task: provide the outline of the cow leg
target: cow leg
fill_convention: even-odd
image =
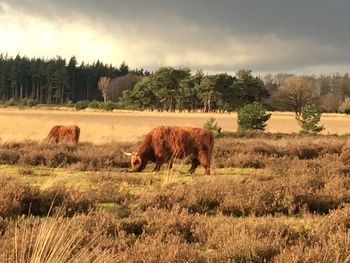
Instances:
[[[152,170],[155,171],[159,171],[161,166],[157,161],[156,164],[156,165],[154,169]]]
[[[210,160],[208,158],[208,153],[203,151],[200,151],[198,154],[198,159],[200,163],[205,169],[205,173],[206,175],[210,175]]]
[[[156,165],[153,171],[159,171],[161,167],[164,162],[165,161],[161,158],[156,158]]]
[[[200,163],[198,159],[196,158],[192,158],[192,162],[191,167],[189,170],[190,173],[194,173],[196,169],[199,165]]]

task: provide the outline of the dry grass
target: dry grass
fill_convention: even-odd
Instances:
[[[71,218],[64,218],[60,217],[43,219],[31,217],[5,222],[4,231],[0,239],[0,262],[7,262],[346,262],[350,255],[349,242],[349,223],[350,209],[346,205],[326,216],[315,216],[307,215],[301,219],[274,216],[260,217],[251,216],[243,218],[228,217],[220,214],[215,216],[192,214],[178,207],[169,210],[159,209],[149,209],[143,212],[135,211],[126,218],[120,218],[108,213],[92,213],[88,215],[78,215]]]
[[[189,125],[200,127],[211,117],[215,118],[224,131],[236,131],[237,127],[236,118],[236,114],[186,113],[168,113],[146,112],[114,111],[116,112],[83,111],[79,112],[67,110],[58,110],[28,109],[24,110],[0,108],[0,142],[31,140],[40,141],[46,137],[52,126],[59,124],[66,125],[77,124],[81,129],[81,142],[92,142],[97,144],[115,141],[122,142],[135,141],[154,127],[160,125]],[[289,133],[298,132],[299,128],[293,113],[286,113],[274,112],[271,118],[268,122],[267,129],[268,132],[276,132]],[[321,122],[325,127],[324,134],[344,134],[350,132],[350,124],[349,117],[341,114],[323,114]]]
[[[94,251],[93,241],[98,237],[99,233],[92,237],[90,242],[85,241],[86,237],[82,228],[81,228],[71,220],[57,216],[53,218],[48,217],[43,220],[30,217],[25,220],[19,220],[19,222],[13,222],[10,227],[13,234],[7,235],[13,244],[8,244],[8,250],[0,252],[0,262],[8,262],[29,263],[46,262],[50,263],[65,262],[115,262],[116,257],[112,255],[110,251]]]
[[[71,216],[77,213],[86,213],[96,204],[96,198],[93,194],[63,187],[54,186],[50,188],[42,189],[40,187],[28,185],[17,180],[12,177],[2,177],[0,179],[0,185],[1,189],[0,196],[0,217],[7,218],[14,218],[18,216],[30,214],[40,216],[48,215],[50,211],[54,212],[60,206],[62,211],[67,216]]]
[[[159,173],[152,172],[153,165],[149,165],[143,173],[136,174],[128,172],[129,162],[119,149],[132,150],[136,143],[123,143],[63,145],[51,146],[34,142],[6,143],[0,145],[0,163],[8,165],[0,165],[0,262],[55,262],[57,256],[64,258],[63,262],[177,262],[348,262],[350,258],[350,144],[347,136],[316,136],[272,134],[250,134],[245,137],[233,133],[216,141],[212,176],[204,176],[200,169],[193,176],[187,173],[189,163],[177,161],[172,169],[165,168]],[[64,217],[49,212],[52,204],[52,211],[64,211]]]

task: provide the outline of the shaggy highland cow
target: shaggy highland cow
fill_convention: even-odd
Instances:
[[[77,125],[69,126],[55,125],[51,130],[48,135],[46,139],[48,143],[57,143],[61,142],[78,143],[80,134],[80,129]]]
[[[191,167],[188,172],[193,173],[200,164],[205,168],[205,174],[210,175],[210,166],[214,142],[214,136],[212,132],[205,129],[182,126],[161,126],[153,129],[145,136],[143,141],[139,146],[136,152],[132,153],[128,153],[124,152],[126,155],[131,156],[131,164],[133,172],[139,172],[143,170],[149,162],[154,162],[156,165],[153,171],[159,171],[163,163],[169,163],[170,168],[174,158],[182,159],[187,157],[191,157]]]

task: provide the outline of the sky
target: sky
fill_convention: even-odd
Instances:
[[[124,61],[132,68],[142,68],[153,71],[162,66],[188,67],[194,70],[201,69],[208,73],[235,72],[242,68],[251,69],[257,74],[276,73],[280,72],[301,74],[342,73],[348,72],[350,68],[350,0],[181,0],[34,0],[0,0],[0,53],[12,56],[19,54],[23,56],[51,58],[58,55],[67,59],[74,55],[79,62],[93,62],[99,60],[117,66]]]

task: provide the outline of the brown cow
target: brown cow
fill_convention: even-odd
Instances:
[[[205,168],[205,174],[210,175],[210,166],[214,141],[214,136],[211,131],[199,128],[170,126],[161,126],[153,129],[146,135],[143,141],[138,148],[136,153],[124,153],[131,157],[131,164],[133,172],[140,172],[145,168],[148,162],[152,162],[157,163],[153,171],[159,171],[163,163],[168,162],[170,167],[172,166],[172,161],[174,157],[181,159],[190,156],[192,165],[188,172],[193,173],[200,164]]]
[[[69,143],[78,143],[79,138],[80,134],[80,129],[77,125],[69,126],[55,125],[51,130],[48,135],[46,139],[48,143],[71,142]]]

